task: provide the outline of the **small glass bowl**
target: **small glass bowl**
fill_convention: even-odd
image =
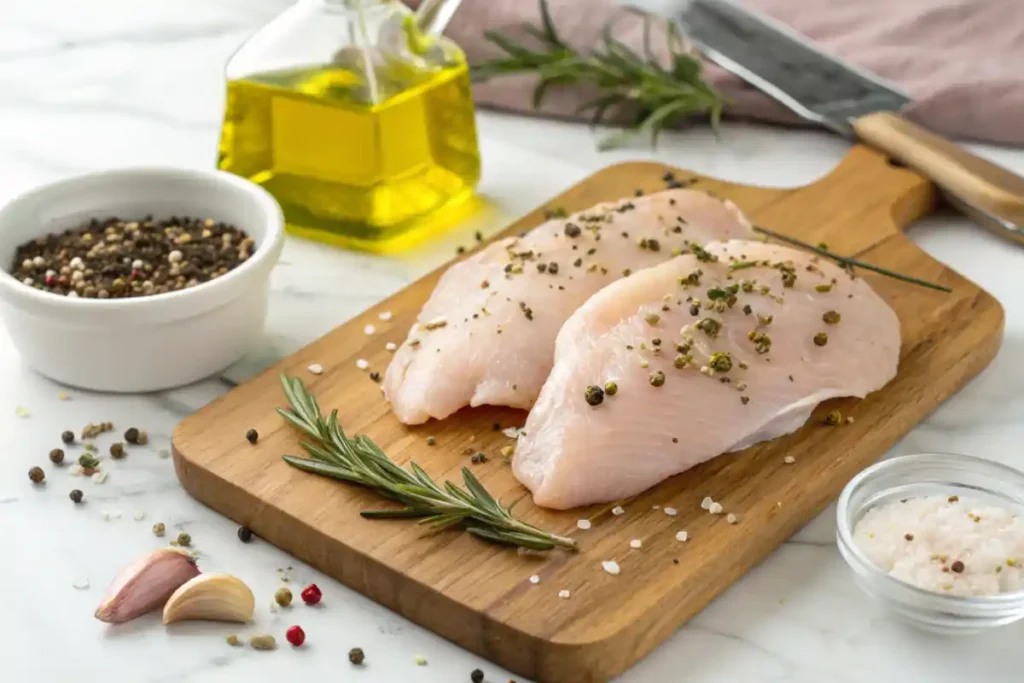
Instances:
[[[871,561],[854,542],[853,533],[856,523],[869,509],[896,500],[933,495],[957,495],[1012,510],[1024,515],[1024,473],[1003,465],[975,457],[955,454],[926,453],[898,457],[878,463],[862,471],[849,482],[840,495],[837,508],[837,541],[840,552],[853,571],[855,580],[861,589],[911,624],[933,632],[955,635],[975,633],[985,629],[1009,624],[1024,618],[1024,591],[977,597],[961,597],[927,591],[894,578]]]

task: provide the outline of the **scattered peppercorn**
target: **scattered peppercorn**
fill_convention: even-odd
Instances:
[[[276,604],[283,607],[287,607],[292,603],[293,597],[292,593],[288,587],[281,587],[275,592],[274,597]]]
[[[825,323],[829,325],[834,325],[839,323],[841,318],[840,314],[834,310],[830,310],[823,314],[822,318]]]
[[[83,501],[84,495],[82,491],[78,489],[74,489],[69,493],[69,497],[72,502],[76,504],[79,504]]]
[[[654,372],[650,375],[649,379],[650,385],[656,387],[660,387],[664,385],[665,381],[665,376],[663,372],[659,370]]]
[[[964,572],[965,566],[963,562],[959,560],[953,562],[950,568],[954,572],[958,574]]]
[[[839,410],[831,410],[827,415],[825,421],[827,425],[832,426],[836,426],[842,424],[842,416]]]
[[[45,479],[45,473],[40,467],[36,466],[31,468],[28,474],[30,479],[34,484],[38,484],[42,483]]]
[[[816,334],[813,339],[814,344],[820,347],[824,347],[828,341],[828,337],[827,333],[822,332]]]
[[[56,449],[52,449],[49,453],[49,458],[51,462],[58,465],[62,463],[64,459],[65,455],[64,451],[58,448]]]
[[[157,537],[164,537],[166,529],[165,524],[161,522],[153,525],[152,530],[153,535]]]
[[[240,541],[244,543],[249,543],[253,536],[252,530],[245,526],[240,526],[237,531],[237,535]]]
[[[245,438],[249,441],[250,444],[256,444],[258,440],[258,432],[254,429],[250,428],[245,434]]]
[[[124,439],[127,443],[132,444],[137,444],[139,439],[139,431],[136,427],[131,427],[124,432]]]
[[[186,532],[180,532],[176,540],[178,545],[184,547],[190,547],[192,540],[190,535]]]
[[[377,371],[371,371],[368,375],[372,382],[379,382],[380,380],[380,373]]]
[[[599,405],[603,402],[605,393],[601,387],[594,385],[590,385],[586,387],[584,394],[586,402],[591,406],[595,406]]]
[[[603,388],[605,395],[610,396],[614,396],[617,392],[618,388],[616,382],[612,381],[605,382],[604,388]]]
[[[571,238],[575,238],[579,236],[582,232],[579,226],[573,223],[567,223],[564,229],[565,235]]]
[[[286,630],[286,638],[293,647],[301,647],[305,641],[306,636],[303,629],[297,625],[293,625]]]
[[[116,442],[110,445],[109,451],[112,458],[116,459],[120,459],[124,457],[124,449],[123,444],[119,442]]]
[[[466,252],[466,248],[464,246],[460,245],[456,247],[456,253],[457,255],[461,255],[465,253]]]
[[[652,326],[656,325],[660,320],[660,316],[655,313],[647,313],[644,317],[646,323]]]
[[[959,497],[956,495],[952,495],[947,499],[949,503],[956,503],[959,501]]]
[[[363,650],[360,648],[352,648],[348,654],[349,661],[354,665],[362,665],[365,660],[365,656]]]
[[[236,634],[231,634],[226,637],[227,644],[233,647],[241,646],[241,642]]]
[[[909,542],[909,541],[913,541],[914,537],[915,536],[911,533],[906,533],[904,536],[905,540]]]
[[[301,591],[300,596],[305,604],[312,606],[318,604],[322,598],[322,592],[316,584],[311,584]]]
[[[485,453],[481,452],[478,452],[471,456],[471,464],[481,464],[486,463],[488,459]]]

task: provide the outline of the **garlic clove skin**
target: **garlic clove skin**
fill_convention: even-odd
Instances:
[[[165,604],[163,614],[163,623],[167,624],[187,620],[203,620],[237,622],[249,622],[252,618],[255,606],[255,600],[251,589],[237,577],[225,574],[200,574],[182,585],[172,594]]]
[[[161,548],[139,558],[121,572],[112,583],[94,615],[98,620],[108,623],[123,623],[159,608],[179,587],[200,574],[193,557],[187,552],[174,548]]]

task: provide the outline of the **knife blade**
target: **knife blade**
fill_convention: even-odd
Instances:
[[[684,33],[705,58],[753,85],[806,120],[875,147],[933,180],[944,192],[952,204],[980,223],[1024,244],[1024,179],[973,154],[899,116],[898,112],[913,101],[905,93],[878,76],[843,61],[819,49],[809,39],[781,23],[726,0],[688,0],[678,17]]]

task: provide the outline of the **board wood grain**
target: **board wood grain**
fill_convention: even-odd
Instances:
[[[382,372],[391,358],[385,342],[401,342],[442,270],[434,272],[181,421],[173,436],[175,469],[183,486],[192,496],[352,588],[458,644],[527,677],[548,683],[605,681],[630,667],[827,505],[855,473],[872,462],[993,359],[1001,341],[1004,315],[999,304],[980,288],[920,251],[900,230],[932,208],[936,193],[927,181],[864,147],[856,147],[832,173],[805,188],[782,190],[735,185],[673,168],[677,178],[735,203],[759,225],[953,288],[949,295],[867,273],[863,275],[899,314],[903,337],[899,374],[888,386],[863,400],[833,400],[822,405],[804,428],[781,439],[713,459],[624,503],[626,515],[612,516],[610,504],[560,513],[536,509],[498,452],[512,442],[492,425],[522,426],[525,412],[498,408],[467,409],[446,420],[410,429],[392,417],[377,384],[355,366],[360,357]],[[413,523],[361,519],[358,511],[383,504],[370,493],[292,469],[279,456],[300,453],[298,436],[273,410],[284,402],[277,378],[283,372],[302,376],[326,409],[337,408],[348,433],[366,433],[399,462],[414,459],[434,477],[456,479],[472,453],[483,450],[491,459],[474,469],[488,488],[528,520],[579,539],[581,551],[534,556],[487,544],[455,530],[429,536]],[[602,170],[548,203],[571,211],[632,194],[635,188],[661,190],[667,167],[653,163],[625,163]],[[699,508],[703,496],[711,496],[742,517],[736,526]],[[542,206],[495,238],[529,229],[543,221]],[[857,419],[837,429],[823,426],[823,416],[832,407]],[[601,561],[615,559],[622,573],[614,577],[601,570]],[[254,447],[243,436],[250,427],[262,436]],[[580,517],[594,522],[589,531],[575,529]],[[305,368],[320,363],[325,373],[314,377]],[[379,327],[374,337],[362,333],[368,321]],[[679,514],[673,518],[653,506],[675,507]],[[674,540],[681,529],[689,531],[689,542]],[[388,323],[377,319],[383,310],[394,315]],[[629,548],[634,537],[644,541],[641,549]],[[570,599],[557,598],[562,588],[571,591]]]

